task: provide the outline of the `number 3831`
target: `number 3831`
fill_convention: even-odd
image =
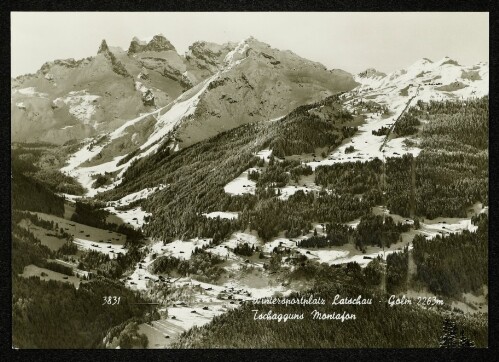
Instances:
[[[103,304],[101,305],[116,305],[120,304],[121,298],[122,297],[116,296],[103,296]]]

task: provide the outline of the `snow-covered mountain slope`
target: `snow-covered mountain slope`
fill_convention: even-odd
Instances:
[[[463,66],[446,56],[435,63],[424,57],[408,67],[386,75],[373,69],[369,69],[355,76],[355,80],[361,84],[351,91],[344,94],[345,105],[350,111],[365,114],[366,122],[361,126],[350,142],[339,147],[325,159],[307,163],[313,168],[321,165],[368,160],[375,158],[392,157],[400,157],[407,152],[417,156],[421,150],[417,147],[417,138],[408,144],[405,137],[399,137],[387,139],[383,136],[373,135],[373,131],[392,127],[405,110],[421,101],[464,100],[475,97],[482,97],[488,94],[489,71],[488,63],[483,62],[470,66]]]
[[[245,123],[274,119],[287,113],[297,106],[321,99],[328,95],[344,90],[351,90],[356,84],[350,74],[338,70],[330,71],[320,64],[303,59],[288,51],[280,51],[258,41],[253,38],[248,38],[235,45],[223,58],[221,67],[215,74],[195,85],[168,104],[154,111],[143,114],[126,122],[111,132],[104,132],[94,139],[88,139],[82,149],[72,156],[63,171],[76,178],[88,189],[88,197],[117,185],[121,177],[131,163],[156,151],[164,144],[169,147],[183,147]],[[97,176],[105,173],[112,174],[113,180],[110,184],[94,189],[92,185]],[[222,55],[222,50],[216,53],[212,53]],[[189,56],[190,62],[194,58]]]
[[[359,96],[363,96],[374,101],[388,101],[399,96],[408,96],[407,91],[411,88],[419,87],[418,98],[424,101],[450,99],[465,99],[471,97],[480,97],[488,94],[489,71],[487,62],[483,62],[470,66],[463,66],[448,57],[444,58],[435,62],[425,58],[420,59],[408,67],[394,72],[387,75],[370,69],[356,76],[356,81],[362,84],[354,90]]]

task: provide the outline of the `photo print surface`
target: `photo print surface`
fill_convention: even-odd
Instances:
[[[12,12],[11,21],[12,347],[21,349],[104,348],[110,349],[277,348],[461,348],[488,347],[488,330],[489,32],[488,13],[240,13]]]

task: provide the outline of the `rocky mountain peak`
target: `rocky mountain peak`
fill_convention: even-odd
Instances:
[[[103,39],[100,45],[97,53],[99,54],[104,52],[108,52],[109,50],[109,48],[105,39]]]
[[[440,65],[444,65],[448,64],[458,66],[460,65],[457,61],[453,59],[448,56],[446,56],[440,60],[439,63]]]
[[[385,73],[378,71],[374,68],[369,68],[364,71],[359,73],[358,76],[362,78],[383,77],[387,76],[386,75]]]
[[[169,40],[168,40],[161,34],[157,35],[156,34],[150,42],[149,42],[147,46],[148,50],[155,51],[161,51],[174,50],[175,52],[175,47],[171,44]]]
[[[162,34],[157,34],[159,35],[154,35],[150,41],[143,41],[136,37],[133,38],[130,44],[128,51],[129,54],[137,53],[147,51],[157,51],[155,52],[163,51],[176,50],[169,40]]]

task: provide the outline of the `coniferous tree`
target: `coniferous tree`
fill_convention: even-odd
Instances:
[[[455,348],[459,347],[459,341],[457,335],[457,327],[455,322],[451,318],[446,317],[443,323],[442,334],[439,344],[440,348]]]
[[[459,339],[459,347],[464,348],[474,348],[475,346],[474,342],[467,337],[464,333],[464,330],[461,330],[460,336]]]

